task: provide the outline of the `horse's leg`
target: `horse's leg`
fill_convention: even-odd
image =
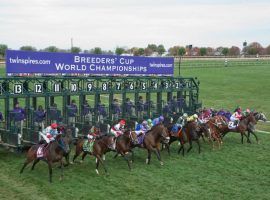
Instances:
[[[247,142],[250,143],[251,143],[249,138],[248,137],[245,132],[241,132],[241,135],[242,139],[241,137],[242,141],[241,139],[243,145],[243,137],[244,135],[247,139]]]
[[[83,152],[82,158],[80,162],[82,163],[83,162],[85,157],[87,154],[87,152]]]
[[[257,144],[259,144],[259,140],[256,134],[254,134],[256,133],[251,131],[252,135],[253,134],[256,139]]]
[[[130,149],[131,155],[131,162],[134,162],[134,152],[131,150]]]
[[[63,166],[63,160],[61,158],[60,163],[61,175],[59,180],[62,181],[63,179],[63,168],[64,164]]]
[[[52,165],[51,161],[48,161],[47,164],[48,164],[49,174],[49,181],[51,184],[52,180]]]
[[[150,164],[151,156],[151,150],[149,149],[147,149],[148,152],[148,156],[146,160],[146,164]]]
[[[201,152],[201,148],[199,140],[196,140],[197,145],[198,143],[199,155]]]
[[[113,158],[115,158],[119,155],[118,154],[117,152]]]
[[[69,153],[65,156],[66,164],[63,166],[65,167],[69,165],[70,164],[69,160],[70,154]]]
[[[188,154],[189,152],[192,148],[192,141],[190,139],[189,144],[190,146],[188,150],[187,151]]]
[[[131,168],[129,160],[127,156],[127,154],[121,153],[121,154],[126,161],[127,161],[130,172],[131,170]]]
[[[165,145],[167,149],[169,157],[170,155],[170,144],[165,144]]]
[[[20,173],[23,173],[24,168],[31,162],[35,159],[28,157],[24,163],[23,167],[21,168]]]
[[[31,170],[34,170],[35,165],[41,160],[37,158],[37,160],[36,158],[31,168]]]
[[[96,155],[97,160],[96,161],[96,171],[98,175],[99,173],[98,171],[99,161],[103,166],[106,174],[107,172],[107,170],[105,165],[100,156],[101,155]]]
[[[163,165],[163,163],[161,159],[160,152],[161,151],[157,148],[156,147],[155,152],[156,154],[159,161],[160,161],[160,165]]]
[[[73,158],[73,163],[74,163],[76,158],[81,154],[81,151],[76,150],[75,153],[74,157]]]

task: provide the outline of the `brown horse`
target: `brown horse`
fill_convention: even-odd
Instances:
[[[122,154],[121,155],[127,162],[130,171],[131,169],[130,162],[127,156],[129,152],[131,153],[132,157],[131,161],[133,161],[134,155],[133,151],[132,150],[133,147],[138,144],[138,139],[136,134],[135,131],[127,130],[126,130],[123,135],[120,135],[116,140],[116,150],[117,154],[114,157],[116,158],[118,154]]]
[[[237,132],[241,134],[241,141],[243,145],[243,137],[244,135],[247,139],[247,142],[250,143],[249,137],[247,136],[245,132],[248,131],[249,126],[250,128],[253,127],[252,129],[254,129],[254,127],[257,123],[257,122],[253,114],[254,113],[250,113],[250,114],[244,117],[240,120],[239,124],[236,128],[232,129],[229,129],[228,125],[222,125],[220,129],[220,132],[222,135],[223,138],[228,132]]]
[[[211,118],[210,118],[208,122],[206,122],[207,126],[209,127],[209,131],[210,135],[209,136],[209,140],[210,140],[212,144],[212,148],[214,149],[214,141],[216,141],[219,149],[220,149],[222,142],[223,144],[222,138],[220,132],[220,128],[222,128],[222,126],[228,126],[228,124],[225,117],[223,116],[215,116]]]
[[[94,142],[93,146],[93,150],[92,152],[88,152],[83,150],[83,145],[85,141],[83,138],[78,140],[76,147],[75,154],[73,158],[73,162],[75,162],[75,159],[83,152],[82,158],[81,162],[82,162],[87,154],[93,155],[96,159],[96,173],[99,174],[98,168],[100,162],[103,166],[106,174],[107,172],[107,170],[105,165],[103,161],[102,160],[102,156],[106,154],[105,153],[111,150],[115,150],[115,145],[114,136],[108,135],[102,135],[104,136],[97,137]]]
[[[162,124],[160,124],[152,127],[152,129],[148,131],[145,135],[143,142],[143,147],[147,149],[148,153],[148,156],[145,163],[150,164],[151,156],[151,152],[154,151],[155,151],[156,154],[158,159],[159,160],[161,165],[163,165],[160,154],[160,142],[164,141],[162,142],[168,143],[170,139],[169,134],[166,127]]]
[[[60,135],[58,135],[55,140],[48,144],[44,152],[44,156],[40,158],[38,157],[37,156],[37,152],[40,146],[41,147],[43,145],[44,147],[44,144],[41,144],[33,145],[28,151],[26,157],[27,157],[22,168],[21,167],[20,173],[23,173],[24,168],[30,163],[33,161],[35,161],[34,162],[31,169],[33,170],[36,164],[41,160],[45,161],[48,165],[49,173],[49,181],[52,182],[52,164],[55,162],[60,162],[61,171],[61,175],[60,180],[62,180],[63,176],[63,161],[62,159],[65,153],[66,154],[69,150],[69,148],[62,142],[65,145],[60,145],[60,140],[62,140],[62,136]]]
[[[70,155],[71,149],[70,147],[73,141],[72,130],[70,127],[66,127],[61,130],[63,133],[63,141],[68,148],[68,150],[64,155],[66,162],[67,163],[63,166],[68,166],[70,163],[69,159]]]
[[[185,149],[184,144],[188,142],[190,147],[189,148],[187,151],[187,153],[193,148],[192,143],[194,141],[197,143],[198,147],[199,153],[201,152],[201,148],[199,140],[199,134],[202,130],[199,129],[203,127],[199,127],[197,123],[197,122],[191,121],[193,122],[188,122],[183,128],[179,130],[178,135],[180,142],[180,147],[178,151],[178,155],[182,149],[182,153],[183,157],[185,153]],[[184,132],[183,131],[184,128]]]

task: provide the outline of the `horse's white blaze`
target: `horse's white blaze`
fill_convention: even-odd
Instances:
[[[95,170],[98,175],[99,175],[99,172],[97,168],[96,170]]]

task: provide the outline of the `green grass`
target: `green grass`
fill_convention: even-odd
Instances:
[[[141,149],[135,149],[135,160],[132,171],[128,171],[127,165],[122,158],[112,159],[113,154],[109,152],[106,161],[110,176],[106,176],[102,168],[100,168],[101,175],[96,175],[94,159],[87,157],[85,163],[72,165],[64,170],[64,182],[59,182],[60,170],[53,168],[53,184],[48,184],[48,171],[45,163],[39,163],[33,172],[27,167],[23,174],[18,174],[24,160],[24,155],[19,155],[0,149],[0,199],[118,199],[236,199],[270,199],[270,179],[269,175],[270,167],[269,157],[270,145],[269,134],[257,133],[261,143],[257,145],[252,137],[253,144],[240,144],[240,135],[232,132],[224,140],[224,144],[220,150],[212,150],[208,143],[203,143],[202,152],[199,156],[197,152],[197,147],[194,143],[194,149],[184,158],[176,154],[178,146],[175,142],[172,147],[172,154],[169,158],[166,152],[161,152],[165,165],[160,167],[155,155],[152,156],[152,161],[150,165],[145,165],[146,151]],[[265,65],[244,67],[235,65],[234,67],[202,68],[192,68],[184,67],[181,71],[182,76],[198,77],[200,81],[200,97],[205,107],[226,108],[232,110],[235,106],[240,105],[244,108],[248,107],[265,112],[269,119],[270,113],[270,79],[270,65]],[[259,123],[258,128],[270,132],[270,123]]]

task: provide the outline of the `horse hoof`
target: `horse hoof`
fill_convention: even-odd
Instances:
[[[165,164],[161,161],[160,164],[162,166]]]
[[[96,172],[98,176],[99,174],[99,172],[96,168]]]
[[[147,158],[146,160],[146,164],[149,164],[149,160]]]
[[[75,162],[71,162],[69,163],[73,165],[74,163]]]
[[[80,163],[83,163],[83,160],[81,160]]]

